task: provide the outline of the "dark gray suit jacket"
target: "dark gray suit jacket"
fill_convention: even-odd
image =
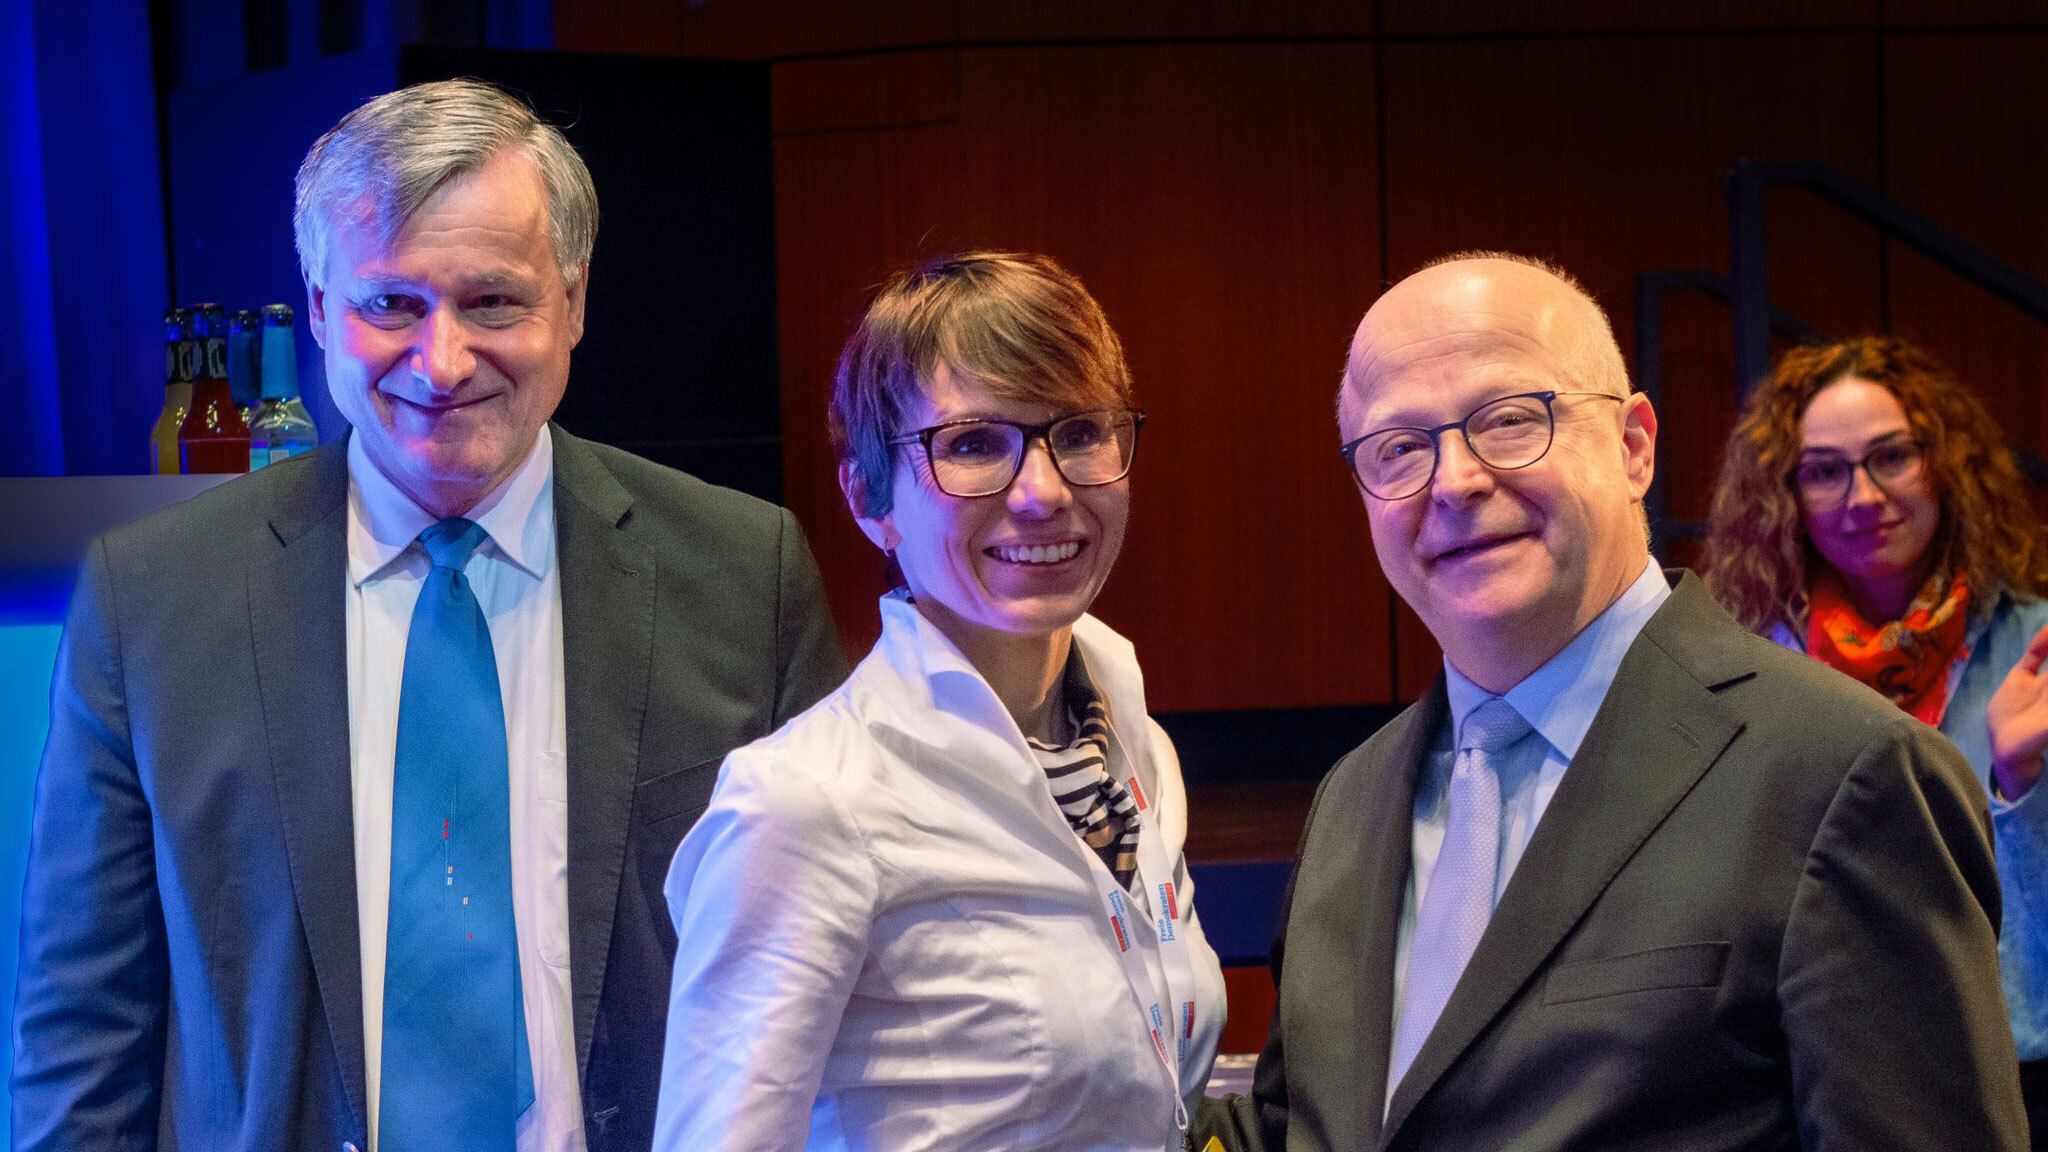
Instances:
[[[1852,680],[1742,631],[1688,575],[1638,637],[1529,844],[1458,986],[1381,1122],[1393,1018],[1393,948],[1409,870],[1413,780],[1447,716],[1443,683],[1337,765],[1322,784],[1305,834],[1274,969],[1280,1000],[1251,1097],[1205,1102],[1197,1129],[1241,1150],[1835,1149],[1988,1152],[2025,1148],[2014,1049],[1999,993],[1994,930],[2000,905],[1982,788],[1946,740]]]
[[[344,640],[346,464],[341,442],[180,503],[96,541],[81,572],[59,657],[25,888],[12,1081],[14,1137],[18,1149],[338,1150],[345,1140],[366,1147],[365,1079]],[[650,1146],[674,937],[660,889],[673,848],[707,802],[723,754],[773,729],[842,680],[845,673],[812,558],[788,512],[555,429],[554,470],[566,682],[572,1004],[586,1127],[592,1152]]]

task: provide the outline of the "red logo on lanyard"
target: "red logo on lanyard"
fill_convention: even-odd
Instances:
[[[1127,952],[1130,947],[1122,921],[1121,916],[1111,915],[1110,920],[1121,952]]]
[[[1194,1025],[1194,1005],[1192,1001],[1184,1001],[1182,1010],[1183,1022],[1183,1036],[1191,1038]]]
[[[1173,884],[1169,881],[1159,885],[1162,899],[1162,909],[1169,920],[1177,920],[1177,898]]]
[[[1149,810],[1149,804],[1143,792],[1137,776],[1133,774],[1128,781],[1130,791],[1133,797],[1136,806],[1141,812]]]

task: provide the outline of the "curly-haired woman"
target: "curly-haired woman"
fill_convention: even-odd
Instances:
[[[2037,786],[2048,744],[2048,599],[2048,546],[1998,425],[1979,400],[1927,353],[1895,337],[1870,336],[1790,351],[1753,391],[1727,446],[1710,516],[1706,578],[1711,591],[1745,626],[1860,679],[1955,741],[1987,785],[2004,901],[2000,965],[2035,1133],[2048,1136],[2048,794]]]

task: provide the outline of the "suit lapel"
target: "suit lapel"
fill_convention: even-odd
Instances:
[[[328,446],[303,465],[292,464],[295,483],[283,492],[269,523],[276,547],[251,564],[248,585],[260,703],[278,796],[294,894],[343,1084],[359,1128],[367,1127],[359,923],[354,858],[345,617],[347,473],[345,439]]]
[[[1702,669],[1697,658],[1682,663],[1672,654],[1734,625],[1709,602],[1697,582],[1687,576],[1629,649],[1592,725],[1536,829],[1456,989],[1391,1103],[1386,1131],[1395,1133],[1426,1091],[1529,984],[1607,885],[1734,739],[1742,725],[1714,699],[1714,688],[1747,674],[1747,669]]]
[[[567,732],[570,952],[577,1067],[586,1074],[625,857],[639,756],[639,737],[648,696],[655,630],[655,559],[621,528],[631,508],[631,497],[582,442],[551,426],[554,443],[554,500],[561,587]]]
[[[1408,716],[1390,758],[1372,767],[1367,777],[1368,791],[1358,810],[1367,814],[1367,824],[1359,832],[1357,871],[1362,912],[1356,922],[1357,934],[1345,954],[1356,958],[1354,1028],[1360,1046],[1352,1066],[1359,1074],[1341,1098],[1351,1099],[1356,1114],[1328,1127],[1331,1134],[1356,1133],[1355,1147],[1374,1147],[1380,1144],[1394,1023],[1393,981],[1396,940],[1410,872],[1415,782],[1449,709],[1442,675]]]

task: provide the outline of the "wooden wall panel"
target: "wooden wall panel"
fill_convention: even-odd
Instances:
[[[1889,40],[1886,80],[1887,169],[1892,196],[2036,279],[2048,282],[2048,34],[1896,35]],[[2048,327],[1906,248],[1894,243],[1890,269],[1893,329],[1924,343],[1981,393],[2014,439],[2039,455],[2048,451]]]
[[[556,47],[563,50],[765,59],[807,55],[871,51],[946,42],[956,35],[955,0],[699,0],[690,4],[672,0],[579,0],[555,5]]]
[[[960,35],[967,40],[1068,40],[1273,37],[1278,36],[1367,36],[1374,31],[1374,0],[1269,0],[1257,4],[1241,0],[1091,0],[958,0]]]
[[[1346,336],[1379,279],[1371,49],[1357,45],[971,49],[961,54],[958,122],[951,128],[786,134],[777,143],[789,496],[816,544],[846,630],[857,645],[872,634],[873,549],[844,522],[817,426],[833,352],[865,287],[911,256],[975,243],[1045,250],[1066,262],[1100,297],[1124,339],[1143,405],[1153,414],[1137,472],[1130,540],[1098,610],[1140,645],[1156,709],[1365,704],[1390,699],[1387,652],[1390,594],[1369,553],[1356,496],[1337,461],[1332,401]]]
[[[924,51],[839,57],[772,69],[772,123],[778,136],[863,128],[951,125],[958,115],[959,52],[951,47]]]
[[[991,242],[972,198],[955,196],[931,174],[960,171],[963,161],[962,134],[948,125],[858,132],[833,132],[779,137],[775,144],[785,501],[802,524],[824,571],[830,605],[852,656],[862,654],[880,631],[874,598],[884,591],[881,557],[855,526],[841,498],[824,417],[837,353],[870,287],[934,238],[961,243]]]
[[[1887,26],[1902,28],[1987,28],[2003,26],[2009,29],[2023,28],[2038,31],[2048,22],[2048,15],[2039,0],[1884,0],[1883,17]]]
[[[1380,0],[1384,33],[1391,34],[1519,35],[1565,32],[1610,32],[1687,30],[1833,28],[1873,24],[1877,18],[1878,0],[1809,0],[1793,5],[1780,0],[1693,0],[1683,3],[1644,3],[1639,0],[1460,0],[1455,4],[1434,0]]]

